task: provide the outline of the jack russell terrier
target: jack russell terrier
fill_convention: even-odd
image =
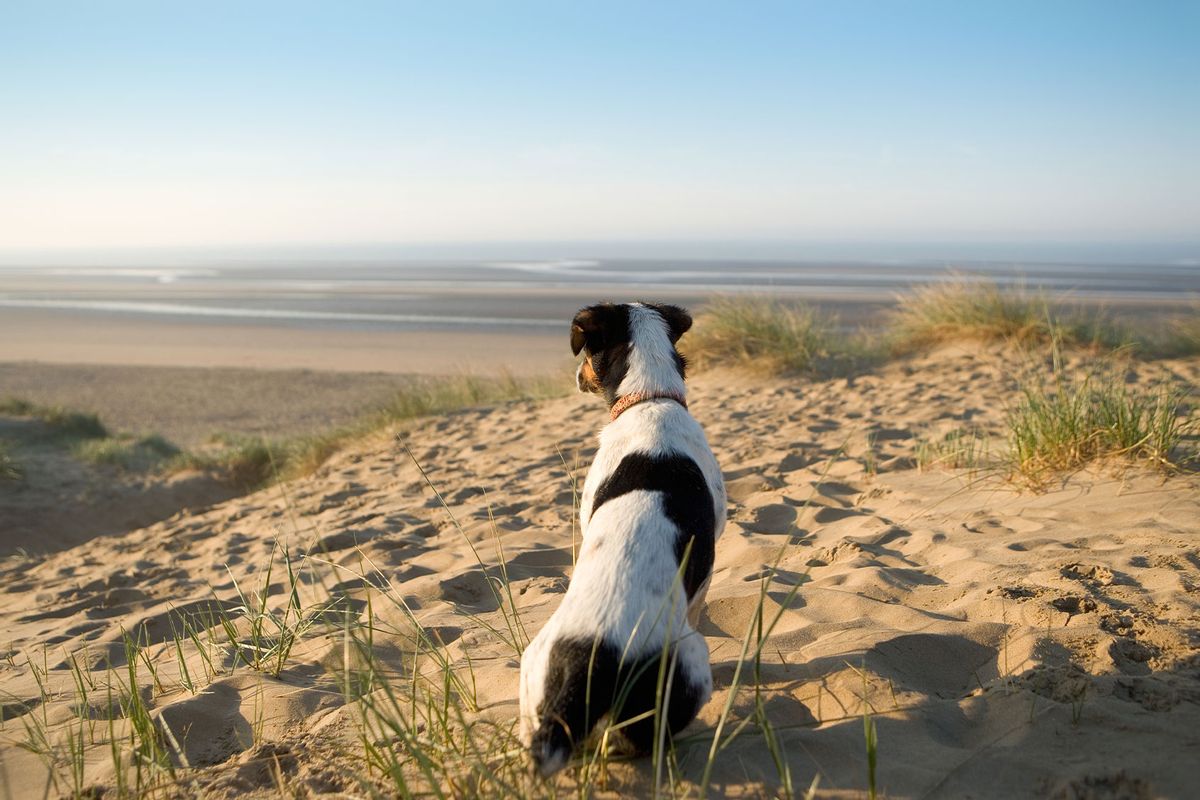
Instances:
[[[672,736],[691,721],[712,694],[712,678],[707,644],[696,628],[711,574],[716,541],[725,527],[726,497],[721,472],[700,426],[687,410],[684,381],[685,363],[674,345],[693,323],[686,311],[668,304],[599,304],[582,309],[573,319],[571,349],[585,357],[576,374],[579,390],[602,395],[610,409],[610,422],[599,433],[599,448],[584,485],[579,513],[583,539],[574,572],[561,605],[523,653],[520,680],[520,734],[540,775],[549,776],[562,769],[600,720],[608,716],[636,753],[650,753],[663,724]]]

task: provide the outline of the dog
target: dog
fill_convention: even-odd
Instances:
[[[531,754],[533,768],[546,778],[560,771],[602,718],[609,717],[635,753],[650,753],[663,724],[672,736],[693,720],[712,693],[712,679],[708,648],[696,627],[710,579],[716,543],[725,526],[726,496],[721,472],[700,426],[686,409],[685,361],[674,346],[693,323],[685,309],[665,304],[597,304],[580,310],[571,324],[571,346],[574,356],[585,355],[576,375],[579,391],[600,394],[610,409],[610,422],[599,432],[599,447],[584,484],[579,511],[582,541],[574,573],[560,606],[522,654],[520,682],[520,738]],[[665,700],[656,714],[656,696]]]

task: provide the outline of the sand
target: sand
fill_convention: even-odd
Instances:
[[[114,432],[142,435],[157,433],[184,449],[205,445],[216,434],[281,437],[310,434],[349,424],[386,403],[411,382],[412,376],[380,372],[337,372],[300,369],[262,369],[215,367],[148,366],[16,362],[0,364],[0,398],[17,397],[39,405],[56,406],[94,413]]]
[[[820,797],[864,797],[867,781],[862,712],[866,696],[878,733],[878,786],[886,797],[1191,797],[1200,773],[1200,477],[1102,467],[1065,476],[1042,492],[1026,491],[994,475],[914,468],[916,439],[967,423],[998,433],[1018,365],[1003,350],[949,348],[851,379],[785,381],[711,372],[692,381],[692,409],[708,433],[729,485],[731,521],[719,546],[702,629],[712,652],[717,693],[676,745],[681,776],[697,779],[766,576],[769,613],[799,587],[765,647],[758,686],[799,792],[819,776]],[[121,628],[148,642],[147,658],[162,665],[163,686],[142,689],[152,714],[176,732],[194,773],[184,795],[276,797],[276,779],[302,794],[366,795],[352,773],[360,699],[347,703],[339,676],[346,657],[340,624],[312,627],[277,678],[241,667],[191,691],[178,686],[171,632],[180,620],[235,601],[234,583],[253,586],[279,546],[325,577],[302,586],[305,604],[334,600],[362,620],[368,612],[363,576],[386,581],[461,664],[470,655],[483,716],[509,726],[516,717],[516,654],[483,626],[506,625],[467,541],[495,568],[498,535],[520,618],[534,633],[556,608],[572,566],[572,467],[584,472],[605,414],[593,397],[574,397],[456,413],[410,425],[402,436],[459,523],[440,505],[409,456],[386,435],[354,446],[308,478],[184,513],[145,528],[93,539],[63,553],[0,562],[0,611],[9,661],[1,664],[0,795],[42,798],[47,785],[45,760],[19,747],[31,720],[44,720],[53,738],[80,724],[69,653],[95,682],[124,663]],[[760,730],[750,725],[722,752],[713,775],[715,793],[774,797],[780,780]],[[86,745],[82,786],[113,781],[106,731],[129,724],[95,696],[83,717],[98,721],[97,743]],[[404,644],[387,633],[400,615],[376,593],[377,653],[390,670],[404,667]],[[648,796],[649,764],[615,765],[609,791]],[[1146,382],[1167,369],[1195,383],[1200,361],[1132,366],[1129,380]],[[752,712],[754,692],[743,687],[732,701],[735,721]],[[69,791],[62,776],[49,795]]]
[[[123,365],[179,367],[233,367],[274,370],[303,369],[330,371],[406,373],[449,375],[470,371],[507,370],[516,374],[538,373],[563,364],[564,333],[472,330],[420,331],[384,329],[367,327],[232,323],[227,320],[202,322],[166,317],[127,317],[54,311],[4,309],[0,314],[0,362],[34,361],[51,364]]]

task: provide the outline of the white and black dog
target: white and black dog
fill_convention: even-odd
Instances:
[[[721,472],[700,426],[687,410],[684,383],[685,363],[674,345],[693,323],[686,311],[675,306],[637,303],[593,305],[580,311],[572,321],[572,352],[585,356],[576,376],[580,391],[602,394],[610,409],[610,422],[599,433],[599,448],[584,485],[579,513],[583,539],[570,585],[558,609],[526,649],[521,660],[520,733],[538,772],[547,777],[562,769],[602,717],[625,724],[620,731],[637,752],[650,752],[656,733],[655,702],[661,688],[666,727],[672,735],[689,723],[712,694],[712,679],[707,644],[695,628],[711,574],[716,541],[725,526],[726,498]]]

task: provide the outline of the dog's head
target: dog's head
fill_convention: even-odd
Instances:
[[[578,390],[603,395],[610,406],[623,394],[641,391],[681,391],[686,364],[674,345],[691,326],[692,320],[687,311],[674,305],[641,303],[625,304],[604,303],[579,310],[572,323],[571,344],[573,354],[585,356],[577,371]]]

